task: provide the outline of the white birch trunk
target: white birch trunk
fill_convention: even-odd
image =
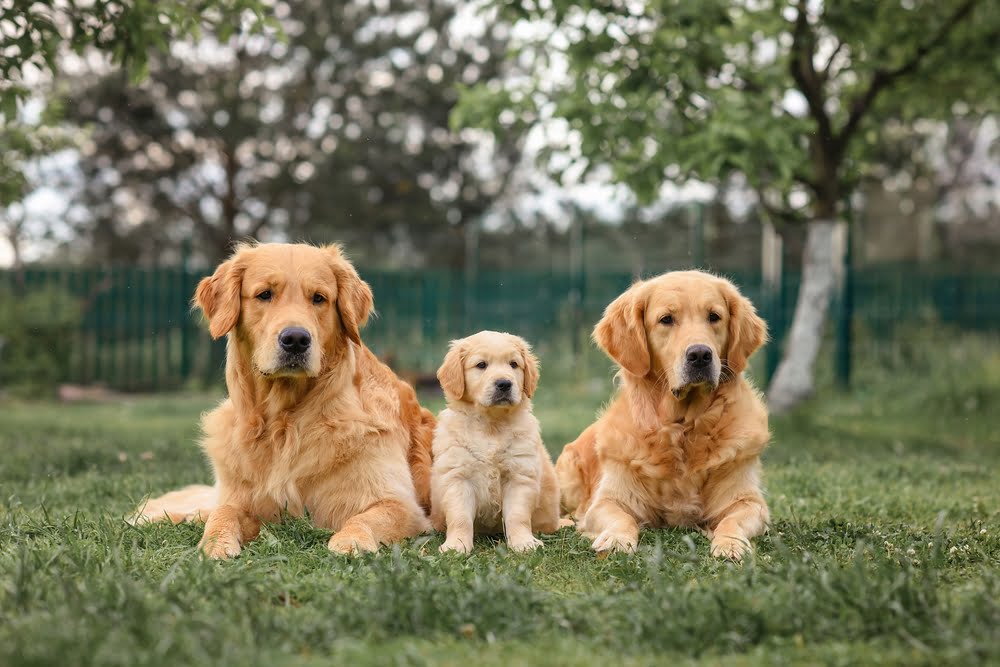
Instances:
[[[768,402],[771,412],[777,414],[787,411],[811,396],[814,390],[814,367],[822,341],[830,303],[843,273],[845,223],[832,220],[816,220],[808,224],[802,267],[802,278],[792,322],[786,341],[785,351],[769,387]]]

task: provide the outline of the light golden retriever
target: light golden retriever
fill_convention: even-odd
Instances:
[[[542,442],[539,423],[531,412],[531,399],[539,379],[538,362],[525,341],[515,335],[486,330],[453,342],[437,374],[449,406],[440,413],[433,441],[433,462],[431,475],[432,523],[436,530],[447,532],[441,551],[470,552],[474,533],[505,533],[508,545],[514,551],[527,551],[542,545],[532,532],[554,533],[560,526],[559,491],[551,459]]]
[[[770,515],[761,490],[760,455],[770,439],[767,411],[758,391],[742,376],[749,356],[767,340],[766,326],[751,304],[729,281],[699,271],[672,272],[635,284],[608,306],[593,335],[597,343],[620,367],[621,389],[603,415],[562,452],[556,466],[565,510],[580,519],[580,527],[597,551],[635,551],[641,526],[677,526],[703,529],[711,538],[711,554],[739,560],[751,547],[750,539],[764,532]]]
[[[133,521],[207,519],[200,547],[212,559],[236,556],[244,545],[258,535],[262,522],[278,521],[283,511],[301,517],[307,510],[317,526],[336,531],[327,544],[332,551],[346,554],[367,551],[429,530],[429,480],[434,417],[419,406],[413,388],[400,380],[363,345],[359,332],[373,308],[372,292],[337,246],[316,247],[299,244],[244,245],[197,286],[195,301],[207,318],[214,339],[228,334],[226,375],[229,397],[202,418],[203,446],[215,473],[215,487],[193,486],[150,501],[140,508]]]

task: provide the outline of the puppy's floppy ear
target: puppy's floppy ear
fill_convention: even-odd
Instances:
[[[340,246],[335,244],[324,247],[331,258],[332,267],[337,281],[337,295],[335,304],[345,329],[346,334],[350,340],[357,344],[361,345],[360,330],[367,322],[371,314],[374,304],[372,291],[367,283],[361,279],[355,268],[344,255]]]
[[[750,356],[768,340],[767,323],[758,315],[752,302],[741,294],[729,281],[723,281],[723,288],[730,316],[728,331],[728,346],[725,362],[736,376],[745,370]]]
[[[451,400],[461,400],[465,393],[465,372],[464,365],[466,352],[463,340],[453,340],[441,366],[437,372],[437,377],[446,397]]]
[[[244,268],[237,263],[239,251],[233,257],[220,264],[212,275],[201,280],[197,286],[194,298],[195,305],[200,308],[209,322],[209,331],[213,339],[218,339],[230,332],[238,324],[241,307],[241,291]]]
[[[595,342],[616,362],[627,372],[642,378],[650,372],[651,360],[647,341],[644,321],[646,298],[642,287],[643,283],[637,283],[608,305],[602,318],[595,328],[593,335]]]
[[[522,339],[518,338],[518,347],[522,357],[522,365],[524,376],[523,392],[528,398],[532,397],[537,387],[539,379],[539,363],[537,357],[532,351],[530,345]]]

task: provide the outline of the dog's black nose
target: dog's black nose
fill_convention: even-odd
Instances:
[[[311,337],[308,331],[302,328],[296,327],[290,327],[281,331],[279,335],[279,342],[283,350],[289,353],[302,353],[309,349],[311,341]]]
[[[712,350],[707,345],[692,345],[687,350],[686,356],[688,365],[697,368],[702,368],[707,366],[712,362],[713,356]]]
[[[503,392],[509,392],[512,387],[512,381],[508,379],[501,379],[496,381],[495,385],[497,389]]]

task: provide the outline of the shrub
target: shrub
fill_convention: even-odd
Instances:
[[[0,387],[24,394],[37,395],[47,391],[68,378],[75,334],[82,319],[81,307],[77,298],[64,289],[56,287],[43,287],[24,291],[0,287]]]

